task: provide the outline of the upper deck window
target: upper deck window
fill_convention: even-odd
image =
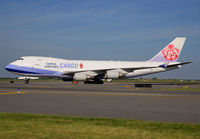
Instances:
[[[23,58],[21,57],[17,60],[23,60]]]

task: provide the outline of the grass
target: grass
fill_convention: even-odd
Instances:
[[[71,139],[76,138],[85,138],[89,139],[98,138],[116,138],[120,139],[129,138],[156,138],[154,139],[177,138],[184,139],[188,138],[192,139],[193,138],[200,138],[200,125],[198,124],[171,123],[159,122],[140,121],[132,120],[113,119],[99,118],[74,117],[54,116],[46,115],[24,114],[18,114],[0,113],[0,137],[5,139],[8,138],[69,138]]]

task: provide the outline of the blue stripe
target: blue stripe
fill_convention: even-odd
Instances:
[[[158,67],[165,68],[168,66],[165,64],[163,64]]]
[[[20,66],[10,64],[5,67],[5,68],[7,71],[19,73],[30,74],[57,74],[62,72],[53,71],[51,70],[47,70],[35,68],[30,67]]]

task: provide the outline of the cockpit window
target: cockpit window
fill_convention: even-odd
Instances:
[[[23,60],[23,58],[21,57],[17,60]]]

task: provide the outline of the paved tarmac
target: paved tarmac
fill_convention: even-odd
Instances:
[[[200,123],[200,85],[184,84],[177,85],[157,84],[153,84],[153,88],[135,88],[134,84],[126,83],[108,83],[101,85],[89,85],[79,84],[75,85],[70,83],[57,81],[53,82],[37,81],[33,81],[29,84],[24,84],[23,81],[18,81],[12,84],[8,81],[0,81],[0,112],[23,113],[30,113],[47,114],[71,116],[103,117],[110,118],[117,118],[141,120],[156,121],[181,122],[190,123]],[[18,95],[18,88],[20,89],[20,93]]]

